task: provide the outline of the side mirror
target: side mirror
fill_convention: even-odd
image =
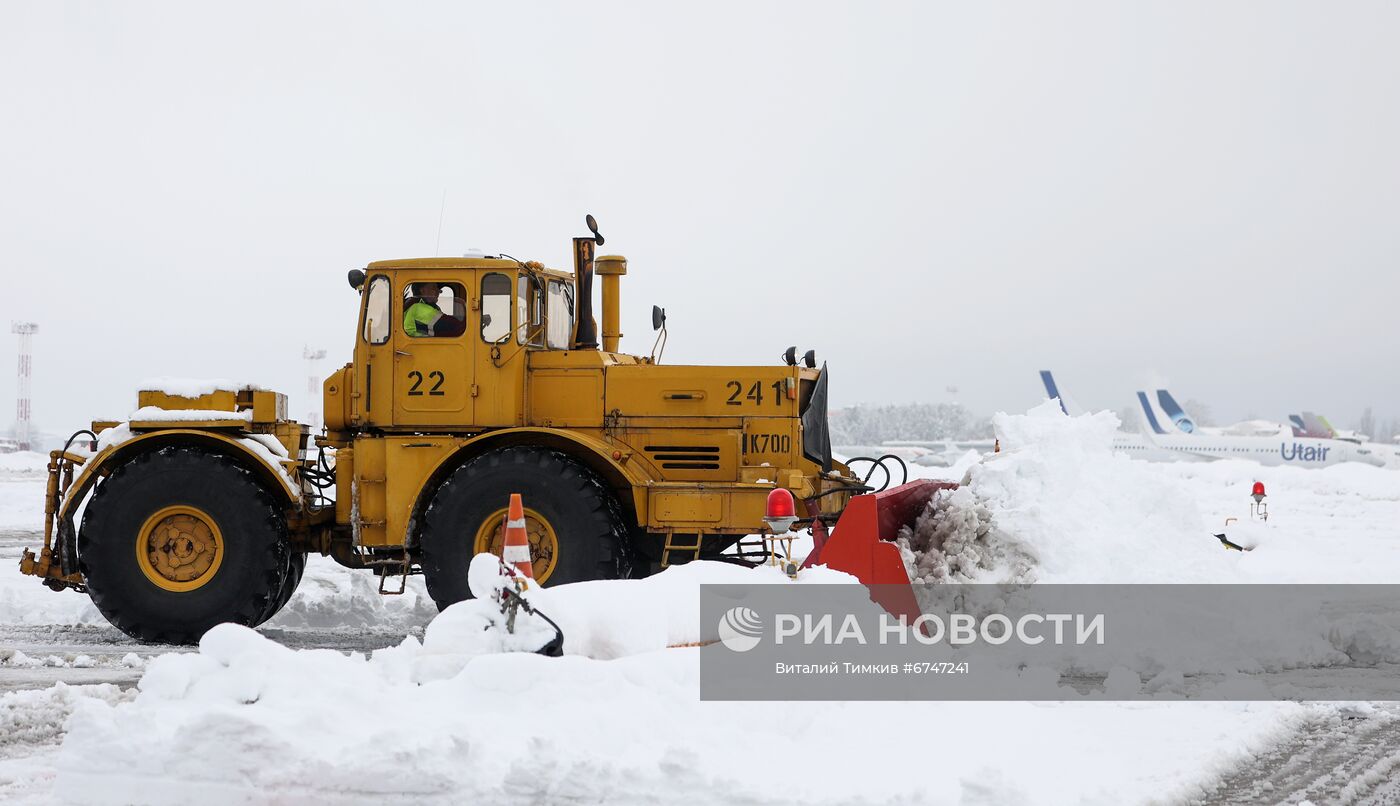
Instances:
[[[586,214],[586,224],[588,228],[593,235],[595,244],[601,247],[605,242],[604,237],[599,233],[596,221],[591,214]]]
[[[366,273],[361,269],[353,269],[348,272],[347,279],[351,288],[358,291],[363,285],[366,279]]]
[[[654,364],[658,362],[664,350],[667,338],[665,310],[659,306],[653,305],[652,310],[652,325],[657,334],[649,361]]]

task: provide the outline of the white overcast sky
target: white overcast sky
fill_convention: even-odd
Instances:
[[[442,255],[478,248],[568,267],[569,241],[589,211],[632,271],[623,283],[625,350],[650,350],[649,305],[665,305],[671,326],[668,362],[769,363],[789,344],[816,349],[833,371],[833,405],[957,398],[977,411],[1021,410],[1041,399],[1036,369],[1051,368],[1082,405],[1119,409],[1143,383],[1169,382],[1178,399],[1200,398],[1224,419],[1314,409],[1347,424],[1366,406],[1400,417],[1397,252],[1400,247],[1400,4],[1251,2],[889,3],[26,3],[0,2],[0,318],[12,366],[11,320],[37,321],[34,406],[38,426],[59,432],[133,409],[135,382],[152,375],[247,378],[292,394],[294,412],[305,411],[304,344],[329,350],[328,370],[349,360],[357,299],[343,275],[373,259],[433,255],[445,190]],[[0,371],[0,424],[12,419],[14,379]]]

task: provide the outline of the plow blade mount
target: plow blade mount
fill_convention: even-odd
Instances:
[[[878,492],[852,497],[829,536],[822,534],[826,530],[814,528],[814,549],[803,566],[821,565],[853,575],[870,588],[873,600],[893,615],[906,617],[911,621],[920,614],[898,546],[894,542],[902,526],[913,528],[918,517],[938,490],[957,488],[957,484],[923,479]]]

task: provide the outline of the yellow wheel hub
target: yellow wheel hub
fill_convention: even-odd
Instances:
[[[557,563],[558,541],[556,533],[549,521],[533,509],[525,508],[524,514],[534,577],[542,585],[552,573]],[[475,537],[473,555],[488,551],[500,557],[503,552],[505,523],[508,509],[503,507],[486,518],[480,526]]]
[[[215,520],[202,510],[191,506],[179,505],[161,509],[146,520],[137,535],[135,550],[139,567],[148,580],[165,591],[183,592],[194,590],[206,584],[216,575],[224,555],[223,538]]]

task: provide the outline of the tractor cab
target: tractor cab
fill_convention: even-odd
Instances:
[[[349,425],[372,428],[432,428],[436,430],[478,429],[519,425],[528,351],[569,350],[574,334],[574,280],[572,275],[505,258],[468,257],[380,261],[352,274],[351,283],[362,290],[348,412]]]

